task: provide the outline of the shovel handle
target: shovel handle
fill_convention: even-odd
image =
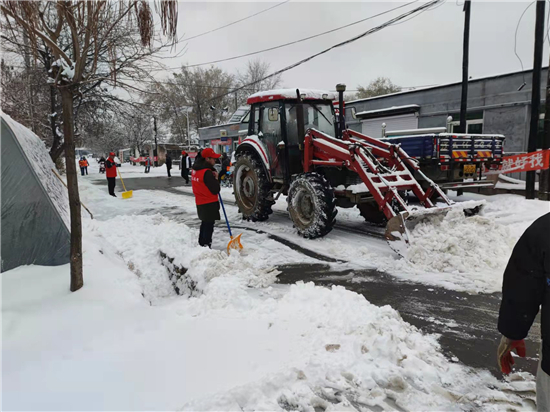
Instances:
[[[118,174],[122,184],[125,192],[127,192],[127,191],[124,184],[120,171],[121,170],[118,170]],[[117,169],[119,169],[118,167]]]
[[[222,207],[227,227],[231,238],[233,238],[233,237],[226,213],[223,201],[220,193],[218,193],[219,200]]]

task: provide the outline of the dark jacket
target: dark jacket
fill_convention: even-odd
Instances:
[[[212,172],[212,171],[216,170],[202,158],[198,158],[193,165],[192,169],[195,170],[209,169],[204,173],[204,183],[211,193],[217,195],[220,191],[220,185]],[[212,222],[216,220],[220,220],[220,205],[218,201],[201,205],[197,205],[198,216],[201,221]]]
[[[166,165],[167,169],[171,169],[172,167],[172,158],[170,156],[166,156]]]
[[[230,160],[226,155],[222,160],[221,167],[221,171],[223,174],[227,173],[228,169],[230,166]]]
[[[498,323],[498,331],[511,340],[520,340],[525,338],[541,306],[541,328],[543,344],[542,357],[542,369],[550,375],[550,212],[538,219],[528,228],[517,242],[504,273],[502,299]]]

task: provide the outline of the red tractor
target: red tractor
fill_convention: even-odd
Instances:
[[[244,218],[253,221],[266,221],[272,211],[272,206],[281,194],[287,195],[288,211],[299,234],[307,238],[317,238],[325,235],[331,231],[335,222],[337,206],[347,208],[357,206],[364,218],[375,223],[386,223],[386,237],[394,250],[401,254],[402,243],[409,244],[408,230],[418,217],[443,211],[449,208],[436,208],[430,199],[436,194],[449,206],[453,204],[438,186],[421,172],[415,160],[410,158],[398,145],[389,144],[345,128],[343,104],[344,85],[337,85],[339,96],[339,115],[335,115],[333,103],[337,96],[333,93],[314,90],[275,90],[257,93],[247,99],[251,107],[248,135],[237,148],[234,174],[234,191],[237,204]],[[420,204],[410,208],[403,196],[409,191],[413,192]],[[419,174],[430,183],[425,192],[412,174]],[[479,211],[478,207],[464,212],[472,215]],[[432,209],[429,213],[423,209]]]

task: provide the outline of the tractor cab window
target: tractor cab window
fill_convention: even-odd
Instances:
[[[304,131],[313,128],[331,136],[335,136],[334,114],[333,116],[332,106],[322,103],[314,103],[304,102]],[[292,104],[286,106],[287,137],[290,144],[299,144],[303,138],[298,139],[297,112],[296,105]]]
[[[304,124],[305,122],[304,130],[312,128],[331,136],[335,136],[334,118],[331,105],[309,103],[304,106]]]
[[[259,107],[255,107],[254,110],[254,117],[253,122],[254,120],[252,131],[251,129],[252,134],[257,135],[259,134],[260,128],[259,130],[260,118],[260,109]]]
[[[281,131],[278,113],[279,106],[277,102],[263,104],[263,109],[261,112],[261,128],[262,138],[274,141],[276,143],[281,140]]]

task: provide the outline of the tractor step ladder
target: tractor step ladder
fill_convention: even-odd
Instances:
[[[305,167],[307,172],[313,166],[344,166],[356,172],[367,188],[388,220],[394,217],[401,212],[409,212],[409,207],[399,192],[412,191],[426,209],[435,206],[430,199],[432,193],[437,192],[448,205],[453,204],[437,185],[425,176],[420,170],[415,160],[410,158],[398,145],[394,145],[374,139],[351,130],[344,130],[343,139],[337,139],[311,128],[306,135],[304,155],[306,160]],[[430,183],[430,188],[425,192],[409,169],[414,170]]]

